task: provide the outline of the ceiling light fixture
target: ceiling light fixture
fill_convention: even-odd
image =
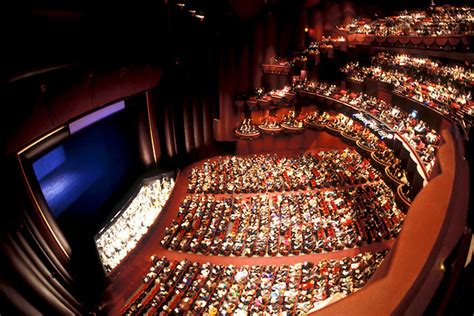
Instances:
[[[200,20],[201,23],[204,19],[206,17],[203,15],[197,14],[193,15]]]

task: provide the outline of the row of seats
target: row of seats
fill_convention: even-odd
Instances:
[[[436,7],[432,5],[426,10],[418,10],[404,11],[399,15],[386,17],[374,20],[369,20],[365,18],[357,18],[346,24],[337,28],[352,34],[371,34],[379,36],[439,36],[473,34],[474,8],[466,6],[452,7],[454,6],[442,6]]]
[[[428,173],[430,173],[434,164],[436,157],[436,153],[440,143],[441,137],[436,131],[429,129],[425,122],[415,118],[399,108],[390,105],[382,100],[363,94],[350,93],[333,85],[329,85],[325,83],[303,81],[296,84],[298,90],[324,96],[333,98],[365,111],[378,118],[400,134],[411,146],[417,153],[423,162]]]
[[[415,56],[406,54],[398,54],[391,52],[381,52],[372,58],[372,64],[378,64],[385,69],[389,69],[398,70],[418,78],[424,78],[431,81],[442,82],[461,88],[465,88],[471,86],[474,81],[474,70],[462,63],[452,61],[448,63],[436,58]]]
[[[378,267],[386,254],[386,251],[375,253],[364,253],[338,260],[323,260],[315,264],[310,262],[299,263],[292,265],[248,266],[236,267],[232,265],[226,266],[209,263],[202,264],[186,261],[171,261],[164,257],[158,258],[152,257],[153,262],[141,285],[130,298],[122,310],[122,315],[153,315],[157,314],[192,315],[242,315],[257,314],[304,315],[310,311],[322,307],[326,300],[337,297],[342,298],[362,288]]]
[[[341,186],[378,181],[381,174],[364,158],[355,151],[347,149],[341,152],[337,151],[322,151],[316,154],[306,154],[293,157],[280,157],[276,155],[257,155],[242,157],[221,157],[217,159],[205,161],[202,166],[194,168],[190,171],[188,193],[248,193],[305,190],[311,188],[317,188]]]
[[[399,93],[424,104],[454,118],[464,118],[465,113],[474,113],[474,104],[472,100],[472,86],[474,82],[474,72],[469,67],[458,66],[440,65],[434,60],[426,58],[417,58],[404,55],[398,55],[384,52],[374,56],[370,65],[365,66],[361,66],[356,62],[352,62],[348,64],[343,68],[343,72],[347,73],[349,79],[360,81],[370,78],[383,82],[393,84],[395,88]],[[432,66],[427,68],[427,62]]]
[[[384,141],[371,132],[371,130],[355,120],[353,120],[340,113],[335,116],[329,115],[326,111],[321,114],[317,111],[306,114],[305,121],[314,126],[328,126],[333,129],[341,131],[344,137],[348,137],[359,142],[363,146],[373,151],[373,154],[378,161],[389,167],[392,176],[396,178],[400,182],[405,183],[409,187],[410,185],[407,179],[406,171],[401,166],[401,160],[395,157],[393,150],[387,147]],[[363,123],[368,126],[382,136],[382,135],[389,139],[390,137],[383,128],[383,126],[374,126],[375,121],[368,119],[366,120],[364,115],[359,113],[354,116],[360,119],[364,119]]]
[[[340,190],[329,190],[300,192],[289,194],[271,194],[244,196],[216,197],[212,195],[188,195],[180,207],[176,218],[166,230],[161,243],[164,247],[174,250],[212,255],[259,256],[293,255],[336,251],[391,239],[398,236],[405,215],[397,208],[392,191],[383,183],[357,186]]]

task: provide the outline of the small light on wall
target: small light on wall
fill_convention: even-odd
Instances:
[[[446,272],[446,268],[444,264],[444,261],[441,261],[439,265],[439,267],[442,272]]]
[[[307,27],[305,27],[304,30],[305,33],[308,33],[309,32],[309,28]]]
[[[205,16],[200,14],[195,14],[194,17],[198,18],[200,21],[201,22],[204,20]]]

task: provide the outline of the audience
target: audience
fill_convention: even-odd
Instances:
[[[414,11],[402,11],[400,15],[387,17],[374,20],[359,18],[352,20],[349,24],[339,27],[340,30],[346,31],[350,34],[369,34],[379,36],[438,36],[461,35],[468,35],[474,33],[474,9],[470,7],[465,7],[441,6],[439,7],[431,7],[425,11],[420,10]]]
[[[202,166],[192,169],[189,178],[188,193],[252,193],[292,191],[310,189],[312,179],[318,182],[318,187],[343,186],[347,183],[362,183],[373,181],[372,179],[378,178],[376,169],[372,167],[368,161],[360,156],[356,151],[346,149],[342,152],[334,151],[320,152],[316,154],[306,154],[293,157],[279,157],[275,155],[257,155],[242,157],[222,157],[218,159],[205,161]],[[345,173],[352,179],[340,178],[333,172]],[[362,164],[365,169],[361,169]]]
[[[266,132],[280,132],[281,130],[280,121],[277,116],[272,116],[268,115],[261,119],[261,123],[258,126],[261,131]]]
[[[253,124],[251,119],[247,118],[245,118],[242,122],[236,129],[236,135],[241,136],[241,135],[246,136],[253,137],[257,137],[261,134],[258,128],[255,124]]]
[[[394,85],[396,91],[425,105],[434,108],[456,120],[461,119],[472,119],[474,115],[474,103],[472,99],[472,88],[474,84],[474,71],[471,66],[467,67],[456,64],[444,64],[433,58],[420,58],[407,55],[382,52],[374,57],[370,66],[361,67],[357,62],[350,63],[341,69],[351,80],[362,81],[366,78],[371,78]]]
[[[396,107],[392,107],[382,100],[364,94],[348,93],[344,90],[338,88],[334,85],[329,85],[325,83],[303,81],[295,83],[295,89],[302,91],[336,99],[346,103],[359,110],[364,110],[372,116],[377,118],[388,126],[406,140],[417,153],[429,175],[436,159],[436,153],[440,143],[441,137],[435,130],[429,129],[425,122],[417,119]]]
[[[296,129],[302,129],[304,128],[303,123],[303,118],[301,115],[297,117],[295,111],[291,110],[285,115],[284,114],[281,124],[281,126],[285,128]]]
[[[364,286],[381,263],[388,251],[373,253],[368,252],[336,260],[323,260],[317,263],[305,262],[292,265],[272,266],[240,266],[242,267],[216,265],[211,263],[200,264],[187,261],[170,261],[164,257],[158,259],[153,257],[153,264],[144,278],[142,286],[131,296],[122,311],[123,315],[160,314],[189,315],[210,315],[289,314],[304,314],[322,307],[327,300],[336,296],[344,297],[359,290]]]
[[[179,209],[177,217],[165,231],[162,245],[170,249],[203,254],[249,256],[282,255],[340,250],[395,237],[399,233],[404,216],[396,206],[393,194],[382,181],[380,173],[354,151],[346,150],[342,152],[331,151],[288,158],[266,155],[225,158],[205,162],[203,166],[191,170],[189,191],[201,193],[263,192],[305,190],[292,193],[242,196],[241,194],[218,197],[212,194],[187,196]],[[207,178],[214,175],[226,174],[226,177]],[[210,183],[210,186],[202,187],[197,183]],[[246,175],[252,176],[248,182]],[[334,186],[333,189],[320,189]]]

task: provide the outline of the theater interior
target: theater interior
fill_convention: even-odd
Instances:
[[[3,199],[0,226],[0,315],[470,315],[474,314],[473,215],[471,187],[474,111],[474,9],[472,1],[278,0],[167,0],[118,2],[42,0],[1,5],[2,56],[0,64]]]

